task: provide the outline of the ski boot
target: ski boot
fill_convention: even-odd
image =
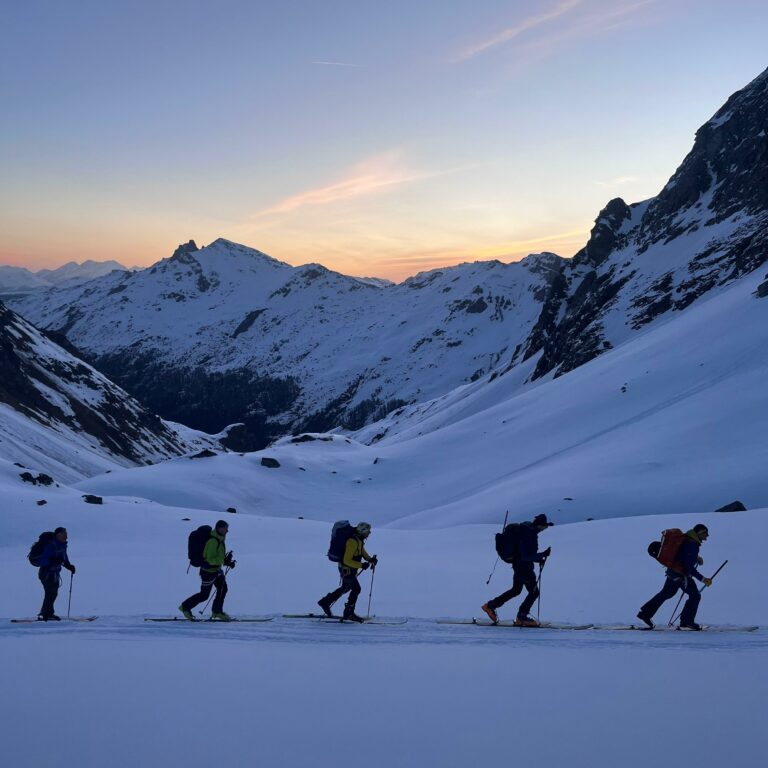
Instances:
[[[196,620],[190,609],[184,609],[182,605],[179,606],[179,611],[183,614],[184,618],[190,621],[196,621]]]
[[[639,618],[649,629],[653,630],[655,626],[650,617],[648,616],[641,610],[637,614],[637,618]]]
[[[350,621],[360,623],[364,622],[363,618],[354,613],[354,609],[350,608],[345,608],[343,615],[343,621]]]
[[[488,603],[486,603],[481,606],[481,608],[488,616],[493,623],[496,624],[498,623],[498,617],[496,611],[490,607]]]
[[[680,624],[678,629],[682,631],[701,631],[702,629],[701,625],[695,622],[691,622],[686,624]]]
[[[529,616],[522,615],[518,615],[514,622],[514,626],[523,627],[539,627],[540,625],[536,620]]]
[[[217,621],[229,622],[233,620],[226,612],[220,611],[222,612],[213,612],[211,616],[212,620]]]
[[[319,607],[323,610],[324,615],[330,618],[333,618],[331,607],[331,603],[327,601],[327,597],[320,599],[317,603]]]

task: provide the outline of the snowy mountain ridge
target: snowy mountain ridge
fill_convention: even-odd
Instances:
[[[345,276],[314,263],[293,268],[256,250],[220,238],[201,250],[192,240],[168,258],[139,273],[113,273],[81,286],[54,289],[19,300],[13,305],[32,321],[65,335],[99,368],[164,417],[213,433],[236,421],[246,422],[254,448],[290,431],[356,430],[406,406],[424,403],[474,381],[512,375],[521,391],[533,382],[571,372],[650,327],[682,313],[707,294],[753,273],[768,260],[768,69],[730,99],[697,133],[693,148],[657,197],[630,206],[617,197],[600,212],[586,246],[572,259],[537,253],[518,263],[480,262],[421,273],[397,285]],[[758,296],[768,293],[768,279],[757,285]]]

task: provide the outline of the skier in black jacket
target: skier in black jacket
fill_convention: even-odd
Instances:
[[[38,619],[44,621],[59,621],[60,619],[54,612],[54,604],[57,597],[61,581],[60,573],[62,566],[74,574],[75,566],[70,563],[67,552],[68,531],[62,527],[57,527],[54,532],[54,537],[46,544],[39,558],[40,565],[38,575],[44,589],[44,598]]]
[[[643,605],[637,615],[651,630],[654,626],[652,618],[664,602],[673,597],[681,588],[688,596],[680,618],[680,630],[697,631],[702,628],[695,620],[700,598],[700,593],[694,579],[701,581],[707,586],[711,586],[711,579],[703,576],[696,568],[704,563],[699,554],[700,546],[708,537],[708,528],[703,524],[698,524],[688,531],[677,555],[677,566],[666,569],[666,581],[660,592]]]
[[[524,587],[528,593],[519,608],[517,616],[514,622],[516,626],[537,627],[539,623],[528,614],[539,595],[539,591],[533,563],[539,563],[541,568],[551,552],[551,546],[542,552],[538,552],[538,534],[553,525],[544,514],[539,514],[530,522],[521,524],[518,556],[513,559],[513,584],[512,588],[484,604],[482,609],[494,623],[498,622],[496,609],[521,593]]]

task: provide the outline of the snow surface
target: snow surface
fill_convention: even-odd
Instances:
[[[107,499],[102,507],[86,505],[73,489],[32,489],[17,480],[11,466],[0,464],[0,577],[8,587],[0,599],[0,616],[34,615],[42,596],[35,572],[24,558],[38,531],[64,523],[70,532],[70,555],[78,570],[73,582],[72,613],[102,615],[93,625],[14,625],[0,620],[4,692],[0,714],[5,727],[3,753],[14,767],[98,767],[248,765],[333,766],[345,755],[371,766],[465,766],[510,760],[522,766],[647,766],[646,739],[669,761],[701,766],[752,766],[763,751],[768,635],[768,571],[763,550],[768,527],[768,510],[729,514],[652,516],[556,526],[540,537],[554,551],[542,577],[542,618],[566,621],[627,622],[664,579],[660,568],[644,552],[662,528],[706,522],[712,534],[702,550],[708,574],[726,557],[731,561],[702,599],[699,615],[703,622],[763,625],[756,634],[563,632],[437,625],[432,617],[478,615],[480,604],[508,586],[509,568],[499,565],[489,588],[484,584],[494,560],[491,525],[468,525],[433,531],[374,529],[369,548],[380,556],[373,592],[373,614],[415,617],[402,626],[354,626],[276,619],[267,625],[147,624],[144,615],[173,615],[180,600],[197,589],[197,577],[186,574],[186,534],[199,524],[213,523],[220,513],[166,507],[145,501]],[[225,608],[236,616],[312,610],[316,599],[337,584],[334,567],[324,558],[330,526],[318,521],[231,515],[228,543],[238,558]],[[371,576],[365,573],[359,605],[364,613]],[[68,575],[57,606],[65,614]],[[673,605],[667,603],[658,615],[665,621]],[[46,507],[34,505],[41,493],[49,498]],[[349,505],[338,512],[362,517]],[[511,619],[516,601],[502,615]]]
[[[465,387],[422,407],[408,409],[355,435],[295,444],[287,438],[261,452],[193,460],[182,458],[143,468],[93,477],[78,484],[81,491],[115,496],[138,496],[164,504],[210,509],[236,508],[244,513],[337,520],[340,509],[352,506],[377,524],[432,528],[497,520],[506,508],[514,521],[543,511],[562,522],[658,513],[671,508],[686,513],[712,511],[739,498],[749,508],[768,506],[766,414],[768,410],[768,301],[754,297],[758,274],[713,292],[686,311],[646,329],[612,351],[566,375],[519,390],[519,378],[527,369]],[[276,458],[282,467],[272,470],[259,465],[263,456]],[[371,433],[388,431],[386,438],[367,446]]]

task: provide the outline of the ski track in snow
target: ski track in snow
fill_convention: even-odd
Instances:
[[[755,632],[711,633],[586,630],[523,629],[466,625],[443,625],[427,619],[410,618],[406,624],[390,625],[360,625],[316,620],[275,618],[274,622],[250,623],[186,622],[155,624],[144,621],[145,617],[100,617],[93,623],[36,623],[15,625],[5,618],[0,626],[0,638],[27,638],[31,632],[37,637],[49,635],[85,642],[126,639],[183,642],[249,643],[266,646],[271,644],[394,645],[504,646],[535,646],[555,651],[564,648],[625,648],[632,651],[713,652],[764,652],[768,647],[768,629],[762,627]]]

